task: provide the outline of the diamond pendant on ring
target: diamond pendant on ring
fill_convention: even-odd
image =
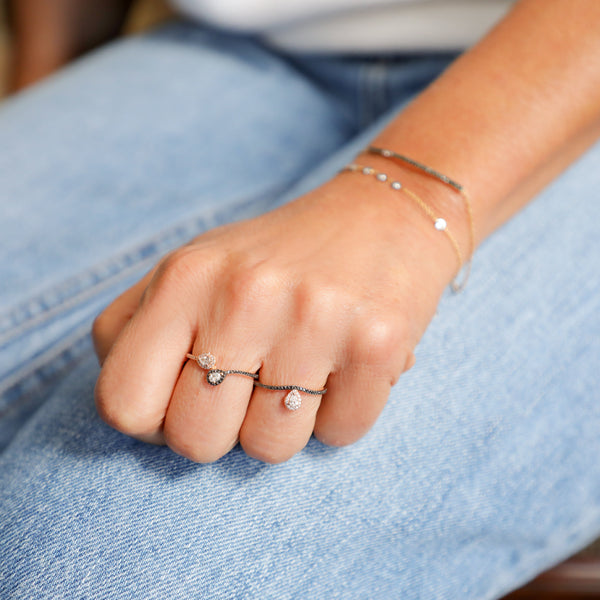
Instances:
[[[287,409],[291,411],[298,410],[301,406],[302,401],[299,391],[293,388],[287,395],[284,400],[284,404]]]
[[[217,369],[213,369],[208,372],[206,376],[207,382],[211,385],[216,386],[222,383],[225,378],[226,374],[222,371]]]
[[[204,369],[209,370],[213,369],[216,363],[216,357],[210,353],[203,353],[197,357],[197,361],[200,367]]]
[[[326,388],[314,390],[300,386],[284,385],[268,385],[257,380],[259,376],[257,372],[251,372],[235,369],[226,370],[215,368],[216,362],[215,356],[209,352],[205,352],[198,355],[187,353],[186,357],[195,361],[200,367],[206,371],[206,379],[207,383],[213,386],[217,386],[221,384],[227,376],[232,375],[244,376],[253,380],[255,386],[275,391],[289,391],[283,401],[285,407],[291,411],[295,411],[301,408],[302,402],[301,392],[314,395],[321,396],[327,392]]]

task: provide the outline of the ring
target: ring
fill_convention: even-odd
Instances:
[[[208,352],[197,355],[187,353],[186,357],[195,361],[199,366],[201,368],[207,371],[206,379],[209,384],[215,386],[220,385],[228,375],[239,375],[251,378],[254,380],[258,378],[258,374],[234,369],[230,370],[226,370],[215,368],[216,362],[215,356]]]
[[[254,385],[265,389],[276,391],[289,391],[284,400],[284,404],[288,410],[294,411],[300,408],[302,401],[300,392],[313,395],[322,395],[328,392],[326,388],[319,390],[312,390],[301,386],[289,385],[269,385],[257,381],[259,374],[235,369],[225,370],[216,368],[216,357],[208,351],[198,355],[187,353],[186,357],[195,361],[199,367],[207,371],[206,379],[209,384],[215,386],[219,385],[223,382],[227,375],[231,374],[244,376],[253,379]]]
[[[255,380],[254,385],[265,389],[277,391],[288,390],[289,391],[284,400],[284,404],[288,410],[294,411],[299,409],[302,402],[300,392],[301,392],[313,395],[322,395],[326,393],[328,389],[324,388],[321,390],[312,390],[300,386],[290,385],[268,385]]]

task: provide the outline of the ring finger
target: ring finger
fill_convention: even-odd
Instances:
[[[274,347],[265,360],[260,372],[259,382],[272,387],[285,387],[289,389],[271,389],[255,387],[240,433],[240,442],[247,454],[260,460],[271,463],[282,462],[290,458],[305,446],[313,431],[316,415],[321,402],[330,368],[329,362],[322,359],[310,344],[301,344],[299,340],[291,340],[286,337],[286,342]],[[299,348],[312,348],[303,353]]]

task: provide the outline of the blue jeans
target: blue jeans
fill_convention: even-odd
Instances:
[[[142,444],[107,427],[96,415],[91,394],[98,372],[89,337],[90,321],[114,296],[138,279],[168,250],[215,225],[265,212],[327,179],[454,59],[453,54],[413,54],[389,59],[279,55],[250,40],[177,23],[144,37],[123,41],[86,58],[40,86],[4,104],[0,113],[1,262],[0,267],[0,598],[180,599],[493,599],[576,551],[600,533],[600,390],[600,239],[595,219],[600,178],[600,143],[593,147],[514,218],[484,242],[475,257],[471,281],[463,295],[446,294],[416,353],[417,365],[401,378],[373,430],[358,443],[338,450],[313,441],[289,462],[273,467],[248,458],[238,447],[213,465],[194,464],[165,448]]]

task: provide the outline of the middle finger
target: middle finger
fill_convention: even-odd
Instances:
[[[300,390],[277,390],[255,387],[240,434],[240,441],[247,454],[265,462],[276,463],[289,459],[306,445],[313,431],[315,420],[323,395],[310,393]],[[313,391],[324,390],[331,367],[330,362],[326,360],[315,349],[308,338],[303,345],[299,339],[286,338],[285,341],[275,346],[265,359],[259,374],[261,383],[273,386],[288,386],[296,388],[306,388]]]
[[[164,432],[166,442],[174,451],[196,462],[212,462],[224,455],[237,443],[239,430],[244,419],[253,387],[253,380],[249,377],[236,374],[228,374],[216,385],[209,383],[219,372],[233,369],[253,373],[260,368],[259,354],[248,353],[244,344],[234,344],[235,337],[229,336],[209,337],[198,338],[190,352],[194,355],[202,357],[213,356],[215,365],[211,368],[201,359],[206,368],[201,367],[195,359],[188,359],[175,386],[165,419]]]

